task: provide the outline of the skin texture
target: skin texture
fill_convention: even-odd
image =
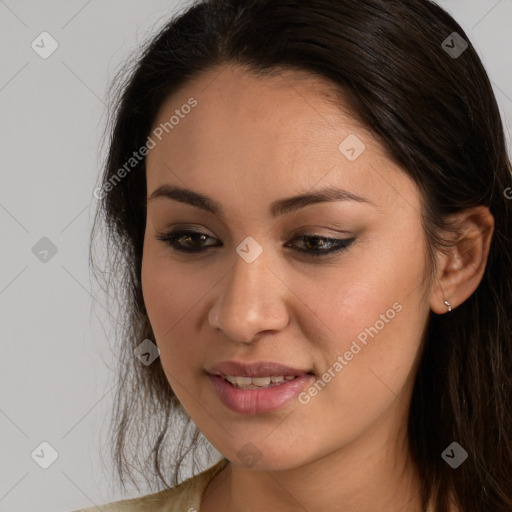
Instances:
[[[421,198],[415,183],[390,159],[374,137],[346,109],[334,106],[335,88],[320,79],[287,70],[274,77],[256,78],[235,65],[224,65],[194,79],[164,103],[153,126],[164,122],[193,96],[199,103],[147,155],[147,197],[162,184],[176,185],[211,196],[224,207],[224,217],[163,197],[148,201],[142,272],[144,298],[166,375],[177,397],[204,435],[231,463],[212,480],[204,495],[200,511],[339,510],[346,512],[420,510],[417,475],[411,464],[406,443],[407,415],[421,346],[430,310],[445,315],[444,298],[455,308],[472,294],[483,276],[494,220],[486,208],[475,208],[460,216],[464,232],[459,244],[448,254],[437,253],[437,271],[433,285],[427,287],[426,239],[420,222]],[[225,360],[273,361],[322,374],[346,352],[361,331],[374,325],[397,302],[402,308],[307,405],[293,400],[277,411],[258,415],[238,414],[226,408],[217,397],[204,369]],[[352,201],[322,202],[274,219],[269,213],[270,202],[323,188],[333,184],[365,198],[372,204]],[[306,232],[334,238],[356,238],[346,251],[316,259],[283,246]],[[177,227],[197,230],[213,238],[202,243],[215,246],[206,255],[180,253],[156,237]],[[352,162],[337,148],[348,135],[355,134],[367,148]],[[236,247],[250,235],[264,250],[250,265],[237,254]],[[248,468],[236,453],[249,442],[258,450],[255,464]],[[293,246],[319,250],[316,242],[298,237]],[[182,245],[192,247],[195,243],[182,239]]]

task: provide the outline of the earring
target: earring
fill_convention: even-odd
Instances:
[[[448,301],[444,300],[444,304],[447,306],[448,310],[448,312],[451,312],[452,310],[451,304]]]

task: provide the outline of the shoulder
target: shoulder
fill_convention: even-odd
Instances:
[[[228,463],[227,459],[223,458],[216,464],[203,472],[184,481],[175,487],[152,494],[136,498],[118,501],[102,505],[71,511],[74,512],[97,512],[99,508],[103,512],[133,512],[137,511],[166,512],[189,512],[198,511],[200,504],[203,491],[216,474],[222,470]]]

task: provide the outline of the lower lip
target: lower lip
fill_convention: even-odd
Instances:
[[[274,411],[280,408],[297,396],[315,376],[311,374],[304,374],[294,379],[268,388],[243,390],[234,387],[222,377],[218,375],[208,375],[218,396],[224,405],[236,413],[257,414]]]

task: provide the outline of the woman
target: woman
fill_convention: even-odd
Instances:
[[[102,510],[154,510],[247,511],[290,510],[503,512],[512,510],[511,374],[512,370],[512,234],[511,167],[497,103],[482,63],[461,27],[442,8],[427,0],[315,0],[306,2],[269,0],[214,0],[197,2],[172,21],[150,42],[118,95],[106,168],[95,195],[101,199],[110,245],[122,265],[120,297],[126,316],[120,323],[123,353],[112,440],[122,481],[143,452],[129,453],[129,439],[148,440],[155,473],[168,490],[103,506]],[[224,456],[217,464],[178,485],[180,465],[187,454],[194,455],[206,439]],[[165,454],[181,417],[187,421],[176,453]]]

